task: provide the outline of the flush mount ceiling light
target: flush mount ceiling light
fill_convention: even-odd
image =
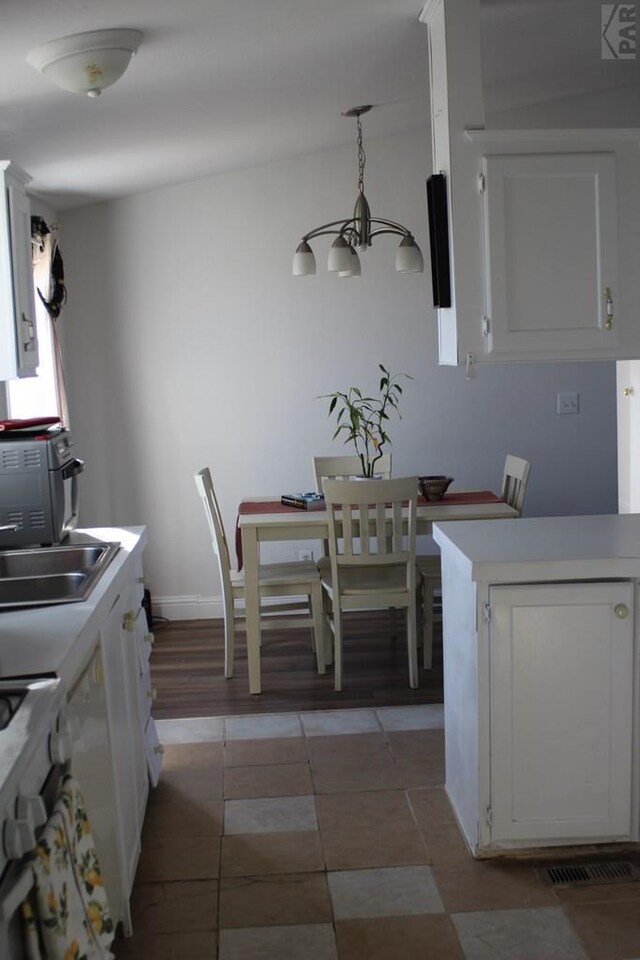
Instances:
[[[29,52],[26,60],[53,83],[64,90],[96,97],[106,88],[112,85],[123,75],[142,40],[142,32],[134,29],[106,29],[76,34],[53,40]]]
[[[396,254],[396,271],[403,273],[418,273],[424,270],[422,253],[410,231],[399,223],[371,216],[370,209],[364,193],[364,174],[366,158],[363,146],[360,116],[371,109],[371,105],[364,105],[344,111],[342,115],[351,118],[355,117],[357,126],[358,176],[357,188],[358,192],[353,215],[343,220],[334,221],[315,228],[302,237],[293,257],[293,276],[308,276],[316,273],[316,260],[308,241],[322,235],[336,235],[329,252],[327,269],[341,277],[352,277],[361,275],[361,265],[357,250],[362,253],[371,244],[374,237],[384,234],[394,234],[402,238]]]

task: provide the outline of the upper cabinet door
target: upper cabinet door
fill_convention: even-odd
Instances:
[[[30,207],[25,188],[31,177],[10,161],[0,161],[0,381],[35,375],[38,364],[38,352],[32,260]]]
[[[619,284],[616,160],[614,153],[577,153],[548,155],[483,156],[483,176],[487,353],[514,354],[524,359],[527,354],[570,353],[616,348],[619,342],[616,312]]]

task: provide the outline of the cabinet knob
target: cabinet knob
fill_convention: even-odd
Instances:
[[[629,608],[624,604],[620,603],[615,606],[614,609],[615,616],[619,619],[623,620],[628,618],[629,614]]]
[[[155,701],[157,697],[157,690],[156,688],[152,688],[148,690],[147,691],[147,698],[151,700],[151,701]]]
[[[150,633],[145,634],[144,640],[152,646],[154,645],[155,639],[154,633],[150,632]]]
[[[123,616],[123,629],[129,632],[133,632],[135,625],[135,619],[136,619],[134,611],[127,611]]]
[[[165,750],[164,746],[161,744],[157,744],[159,745],[154,746],[153,751],[155,754],[162,755],[164,754]]]
[[[628,397],[633,397],[635,392],[633,387],[625,387],[623,390],[623,396]]]

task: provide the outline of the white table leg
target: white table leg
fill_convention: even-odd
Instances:
[[[246,635],[249,681],[249,690],[251,694],[261,694],[260,637],[260,610],[258,576],[259,564],[259,546],[256,528],[242,528],[242,539],[243,563],[245,576],[245,595]]]

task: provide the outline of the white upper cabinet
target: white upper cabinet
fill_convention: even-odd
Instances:
[[[438,309],[439,359],[444,364],[518,360],[630,359],[640,357],[640,324],[636,323],[640,289],[640,136],[639,130],[484,130],[479,35],[479,0],[463,0],[454,4],[431,0],[420,17],[429,27],[433,169],[446,177],[452,298],[451,307]]]
[[[0,171],[2,178],[0,194],[0,381],[35,375],[38,364],[38,348],[36,330],[34,289],[32,267],[30,207],[25,188],[31,177],[10,161],[0,161]]]

